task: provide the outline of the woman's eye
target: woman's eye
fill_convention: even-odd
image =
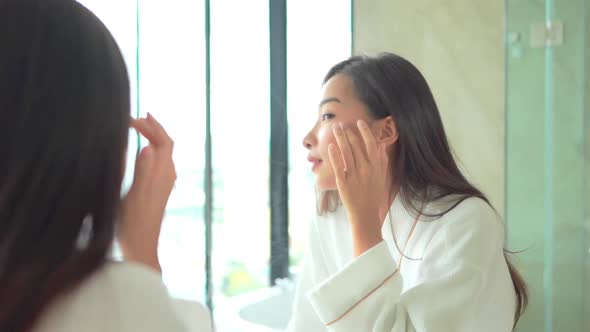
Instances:
[[[332,119],[336,116],[334,114],[328,113],[324,113],[326,114],[322,114],[321,117],[322,121],[327,121]]]

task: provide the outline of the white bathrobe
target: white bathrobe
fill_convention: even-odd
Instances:
[[[293,306],[293,315],[288,328],[290,332],[317,332],[322,331],[349,332],[508,332],[512,330],[516,304],[516,295],[503,254],[504,236],[504,225],[493,209],[480,199],[470,197],[441,218],[433,220],[421,216],[416,224],[416,216],[408,212],[399,199],[395,200],[382,228],[383,241],[360,256],[353,258],[352,235],[344,208],[340,206],[335,212],[316,218],[311,226],[310,248],[299,279]],[[448,206],[448,201],[429,205],[425,210],[432,213]],[[399,253],[405,248],[405,258]],[[393,233],[398,242],[394,243]]]
[[[96,272],[78,288],[52,304],[37,323],[33,332],[178,332],[190,331],[195,332],[211,332],[211,325],[208,310],[197,302],[193,302],[171,299],[163,282],[160,274],[142,265],[129,262],[118,263],[110,262]]]

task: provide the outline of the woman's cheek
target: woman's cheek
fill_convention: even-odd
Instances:
[[[324,158],[328,158],[329,157],[328,152],[328,148],[330,144],[337,144],[336,140],[335,138],[331,127],[327,127],[329,128],[322,128],[322,129],[318,134],[318,143],[320,150],[322,154],[325,154]]]

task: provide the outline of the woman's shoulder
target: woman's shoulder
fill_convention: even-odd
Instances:
[[[177,331],[200,330],[193,327],[198,324],[205,332],[205,326],[209,325],[208,316],[205,309],[195,302],[176,303],[170,298],[159,273],[139,264],[127,262],[108,262],[77,288],[52,305],[42,321],[39,331],[102,331],[109,330],[113,331],[158,330]],[[187,315],[187,311],[193,311],[194,317],[207,320],[203,322],[195,322],[193,318],[184,319]]]
[[[118,291],[123,288],[129,291],[136,291],[140,289],[145,289],[146,285],[153,286],[149,289],[155,293],[166,293],[165,287],[162,281],[161,274],[148,267],[138,263],[123,261],[124,262],[108,261],[105,265],[92,276],[90,280],[96,285],[107,285]]]
[[[451,207],[456,204],[452,209],[447,212],[435,223],[440,221],[446,244],[446,249],[450,252],[456,250],[467,252],[477,260],[482,255],[491,255],[496,252],[501,252],[504,244],[504,227],[501,217],[491,205],[486,201],[477,197],[471,197],[455,202]]]
[[[198,331],[209,331],[211,325],[209,311],[198,302],[171,298],[162,280],[161,274],[141,264],[130,262],[111,262],[105,265],[103,273],[104,282],[121,297],[120,301],[125,307],[136,308],[135,312],[143,318],[149,312],[153,313],[155,319],[170,327],[177,326],[179,330]]]
[[[478,197],[467,197],[469,198],[460,199],[451,205],[452,208],[441,217],[446,220],[447,223],[454,224],[459,224],[466,223],[471,225],[476,228],[483,228],[485,229],[496,228],[503,225],[502,224],[500,216],[490,203],[483,199]]]

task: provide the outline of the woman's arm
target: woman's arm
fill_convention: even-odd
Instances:
[[[328,331],[339,332],[367,331],[382,332],[472,332],[473,315],[480,301],[486,301],[480,295],[489,281],[488,277],[492,271],[502,267],[497,265],[498,255],[502,255],[503,234],[502,227],[494,217],[478,215],[476,209],[471,209],[473,213],[453,213],[459,220],[450,220],[443,218],[434,222],[447,223],[430,242],[423,258],[419,285],[402,293],[404,280],[399,273],[386,243],[382,242],[356,258],[340,271],[323,282],[310,292],[309,297],[315,312]],[[497,325],[496,331],[510,331],[513,321],[485,322]],[[510,288],[498,291],[511,292]],[[455,208],[460,210],[465,202]],[[499,310],[511,310],[511,308],[503,308]],[[505,317],[513,317],[511,313]]]
[[[327,331],[323,324],[319,319],[306,295],[314,286],[312,276],[312,259],[311,254],[309,251],[304,259],[303,266],[301,273],[298,277],[292,309],[292,314],[287,328],[287,332],[308,332]]]

